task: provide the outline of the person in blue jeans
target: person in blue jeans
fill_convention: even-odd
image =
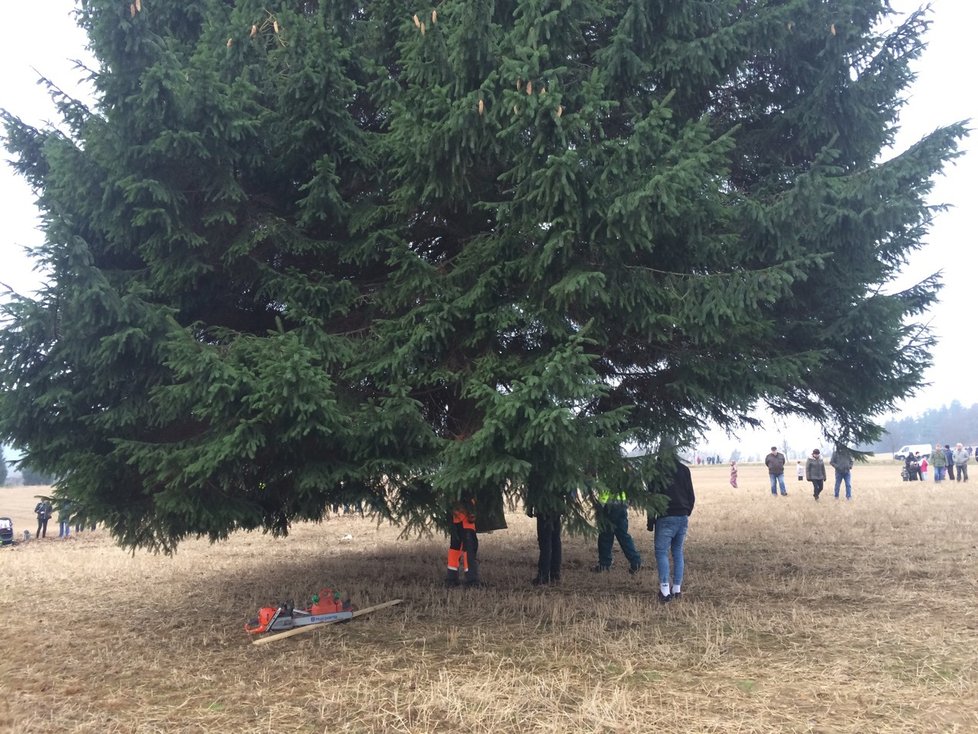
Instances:
[[[852,490],[851,483],[851,472],[853,465],[853,456],[849,450],[841,446],[837,446],[830,462],[835,471],[834,495],[837,500],[840,495],[840,487],[844,480],[846,491],[845,496],[847,500],[851,499]]]
[[[676,455],[669,459],[674,466],[672,472],[667,472],[659,485],[651,488],[654,492],[666,495],[668,503],[664,513],[659,515],[650,512],[648,518],[648,528],[654,531],[654,547],[659,580],[659,603],[667,603],[681,598],[685,564],[684,559],[684,545],[688,529],[689,517],[694,509],[695,497],[689,468],[681,462]],[[673,563],[670,569],[670,554]]]
[[[771,453],[766,456],[765,463],[768,469],[770,477],[772,495],[776,496],[779,485],[782,497],[787,495],[784,477],[784,468],[786,460],[785,456],[779,452],[776,446],[771,446]]]
[[[614,494],[608,490],[604,489],[598,493],[596,507],[596,523],[598,530],[598,565],[592,569],[596,572],[611,571],[613,544],[616,537],[622,551],[629,563],[629,573],[633,574],[640,570],[642,564],[641,557],[628,530],[628,503],[624,493]]]
[[[946,457],[940,444],[935,444],[934,450],[931,454],[931,465],[934,470],[934,479],[935,483],[939,483],[943,481],[947,467],[946,462]]]
[[[950,481],[954,481],[956,478],[955,465],[953,457],[953,452],[948,444],[944,444],[943,451],[945,457],[946,475]]]
[[[62,501],[59,505],[58,522],[59,520],[59,538],[66,539],[70,537],[71,527],[71,520],[72,504],[68,501]]]

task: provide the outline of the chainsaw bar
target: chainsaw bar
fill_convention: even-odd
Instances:
[[[327,621],[319,624],[312,624],[298,627],[278,633],[259,636],[252,640],[252,645],[263,645],[286,639],[297,635],[301,635],[319,630],[329,626],[332,622]],[[380,610],[395,606],[402,603],[403,599],[397,599],[386,602],[369,607],[355,610],[351,613],[354,618]]]
[[[351,619],[353,615],[351,610],[324,614],[310,614],[302,610],[294,610],[288,615],[284,614],[280,609],[269,626],[262,632],[270,632],[283,631],[307,625],[318,624],[325,622],[336,622]]]

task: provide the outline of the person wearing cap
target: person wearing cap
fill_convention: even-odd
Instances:
[[[852,489],[851,484],[851,473],[854,463],[853,456],[849,449],[837,445],[833,453],[830,463],[835,471],[835,476],[834,495],[837,500],[839,497],[841,484],[845,482],[845,496],[846,500],[851,500]]]
[[[805,479],[813,484],[814,499],[818,500],[826,479],[826,473],[823,459],[820,454],[820,450],[816,448],[812,451],[812,455],[807,460],[805,470]]]
[[[784,477],[784,468],[786,460],[785,456],[779,452],[776,446],[772,446],[770,454],[765,457],[765,464],[769,471],[771,486],[771,492],[773,496],[777,496],[779,485],[781,495],[786,496],[787,494]]]
[[[961,442],[957,443],[952,457],[955,468],[956,480],[959,482],[963,481],[968,482],[968,465],[969,455]]]

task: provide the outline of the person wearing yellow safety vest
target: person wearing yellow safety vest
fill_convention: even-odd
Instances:
[[[641,557],[628,530],[628,506],[626,494],[601,487],[596,495],[595,518],[598,531],[598,565],[592,569],[596,572],[610,571],[613,562],[612,555],[614,540],[617,539],[622,552],[629,562],[629,573],[634,574],[641,568],[642,562]]]

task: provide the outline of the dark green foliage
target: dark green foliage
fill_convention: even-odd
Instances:
[[[8,469],[2,446],[0,446],[0,486],[3,486],[6,482],[7,477],[8,473]]]
[[[931,344],[912,322],[936,297],[936,278],[897,294],[886,289],[921,239],[933,212],[924,203],[933,177],[954,154],[963,126],[941,128],[901,155],[881,163],[926,22],[917,14],[885,36],[875,30],[887,10],[884,0],[667,2],[444,0],[435,13],[396,2],[167,0],[133,13],[126,3],[84,0],[81,15],[98,62],[93,110],[58,96],[63,130],[35,130],[6,115],[8,144],[44,209],[47,243],[38,253],[55,278],[38,298],[10,302],[0,343],[2,394],[0,432],[127,545],[171,549],[188,533],[220,538],[241,527],[285,533],[293,520],[319,517],[348,500],[413,527],[427,526],[459,498],[506,492],[579,516],[567,493],[593,475],[645,501],[641,480],[655,462],[623,462],[621,444],[657,445],[662,436],[686,443],[711,420],[729,428],[745,422],[759,399],[778,412],[810,415],[843,444],[876,438],[874,418],[917,385]]]

